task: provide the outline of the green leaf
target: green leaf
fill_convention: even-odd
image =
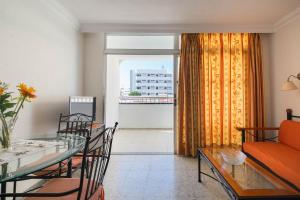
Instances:
[[[0,96],[0,104],[1,104],[6,100],[11,97],[11,93],[6,93]]]
[[[16,104],[17,103],[15,103],[4,103],[0,105],[0,109],[3,114],[6,110],[13,108]]]
[[[2,105],[7,109],[12,108],[16,105],[16,104],[17,103],[9,102],[11,103],[6,103]]]
[[[14,116],[16,112],[12,111],[9,111],[5,113],[4,114],[5,119],[7,117],[13,117]]]

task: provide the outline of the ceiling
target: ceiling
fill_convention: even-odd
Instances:
[[[223,24],[256,24],[258,25],[273,24],[285,15],[294,10],[295,8],[300,7],[300,0],[59,0],[60,3],[77,17],[81,23],[91,22],[102,23],[116,23],[149,24],[198,24],[202,23]]]
[[[241,29],[237,28],[237,31],[242,30],[251,31],[252,29],[256,31],[254,27],[260,27],[257,31],[262,30],[262,32],[271,32],[274,28],[274,24],[287,15],[298,8],[298,12],[300,8],[300,0],[57,0],[66,10],[74,15],[80,23],[81,28],[86,26],[93,29],[95,26],[112,25],[120,27],[125,24],[133,25],[146,26],[150,24],[158,26],[165,25],[174,26],[174,24],[180,24],[183,29],[189,30],[186,26],[191,25],[197,26],[205,24],[210,31],[227,30],[233,30],[235,26],[245,26],[249,29]],[[148,29],[144,27],[145,31]]]

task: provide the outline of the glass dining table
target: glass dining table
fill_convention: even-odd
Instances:
[[[0,175],[1,193],[6,193],[6,186],[7,182],[11,182],[20,178],[34,173],[72,157],[74,155],[78,153],[84,149],[85,142],[85,138],[80,136],[72,135],[66,135],[53,138],[43,138],[27,140],[22,140],[20,139],[12,142],[11,148],[6,150],[0,150]]]

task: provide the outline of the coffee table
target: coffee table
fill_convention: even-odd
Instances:
[[[220,183],[228,194],[232,199],[300,199],[300,192],[290,186],[275,175],[254,161],[250,158],[246,157],[243,162],[237,165],[232,164],[227,159],[227,163],[224,159],[221,152],[227,152],[230,150],[238,151],[241,150],[237,147],[228,147],[212,146],[214,147],[200,148],[198,150],[198,178],[199,182],[202,182],[202,175],[206,175]],[[208,166],[214,175],[211,175],[201,170],[201,160],[205,160]]]

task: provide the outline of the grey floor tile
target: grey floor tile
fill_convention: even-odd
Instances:
[[[207,177],[203,177],[203,183],[198,183],[197,179],[198,175],[197,166],[197,160],[192,158],[188,158],[171,155],[140,155],[136,156],[132,155],[112,155],[111,162],[104,180],[104,184],[106,196],[106,200],[178,200],[195,200],[197,199],[214,200],[218,199],[225,200],[229,199],[222,187],[218,183]],[[202,168],[206,173],[211,173],[204,163],[202,163]]]

